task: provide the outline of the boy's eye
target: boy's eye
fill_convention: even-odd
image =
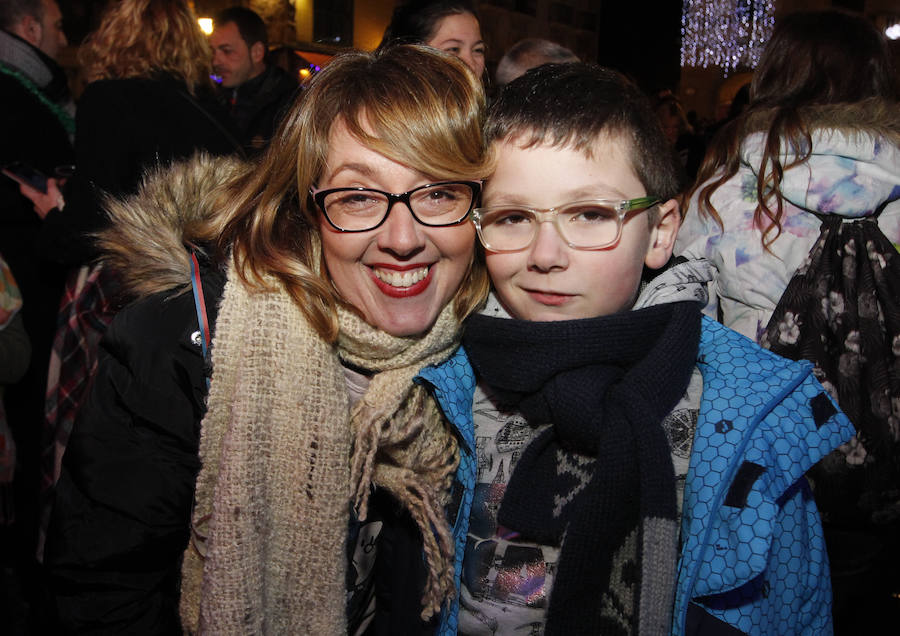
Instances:
[[[492,214],[488,222],[495,225],[516,225],[527,224],[532,221],[532,214],[527,211],[521,210],[511,209],[507,210],[498,211]]]
[[[599,206],[578,206],[580,207],[569,208],[560,213],[560,217],[566,222],[572,223],[589,224],[600,224],[615,220],[617,214],[612,209]]]

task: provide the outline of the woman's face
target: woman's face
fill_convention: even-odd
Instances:
[[[485,46],[481,36],[479,23],[475,16],[470,13],[461,13],[446,16],[440,20],[434,34],[425,44],[451,54],[459,58],[481,79],[485,66]]]
[[[471,262],[474,249],[474,227],[469,222],[447,227],[426,227],[415,220],[406,204],[397,201],[392,207],[385,222],[377,229],[356,233],[343,233],[331,227],[320,211],[320,226],[324,259],[332,282],[342,297],[360,310],[368,323],[394,336],[414,336],[429,330],[443,309],[455,295]],[[331,128],[327,165],[317,186],[320,190],[344,187],[364,187],[400,194],[436,180],[367,148],[351,135],[342,121],[338,120]]]

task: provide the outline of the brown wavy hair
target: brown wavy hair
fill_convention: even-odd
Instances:
[[[195,15],[185,0],[118,0],[109,3],[102,16],[99,27],[87,37],[80,50],[79,57],[88,82],[103,79],[120,79],[151,76],[162,73],[181,79],[193,94],[199,86],[210,85],[212,52],[205,36],[200,29]]]
[[[811,129],[803,112],[811,107],[858,103],[874,98],[896,103],[900,93],[887,40],[868,20],[859,15],[837,10],[794,13],[779,20],[761,58],[750,87],[750,105],[741,116],[723,127],[711,143],[688,198],[698,191],[699,213],[712,217],[722,228],[722,221],[711,202],[714,192],[736,174],[741,164],[741,149],[744,139],[752,133],[763,132],[765,139],[760,166],[753,166],[758,176],[755,190],[758,202],[754,217],[755,226],[762,228],[762,245],[767,250],[782,232],[783,198],[780,188],[784,172],[806,162],[812,150]],[[794,154],[794,159],[782,164],[781,154]]]
[[[223,188],[220,199],[222,212],[190,233],[215,242],[220,259],[229,249],[236,269],[245,285],[271,289],[272,277],[281,282],[321,336],[331,343],[338,334],[337,306],[350,307],[333,286],[322,262],[318,211],[307,193],[325,170],[330,130],[337,119],[343,121],[352,135],[368,148],[437,180],[479,180],[490,172],[491,162],[482,131],[486,107],[482,84],[461,60],[425,46],[402,45],[371,53],[351,52],[340,55],[311,80],[284,120],[255,168],[237,177]],[[473,260],[453,301],[460,320],[472,312],[485,298],[490,284],[483,264]]]

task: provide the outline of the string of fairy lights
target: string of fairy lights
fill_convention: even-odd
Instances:
[[[774,0],[683,0],[682,27],[681,66],[705,67],[719,66],[727,75],[739,67],[754,68],[758,63],[761,52],[772,31],[774,24]]]

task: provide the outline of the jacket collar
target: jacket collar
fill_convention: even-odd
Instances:
[[[460,347],[449,359],[439,365],[426,367],[421,370],[414,380],[419,383],[428,382],[434,389],[434,394],[444,414],[458,432],[460,440],[465,443],[469,452],[474,452],[475,446],[472,406],[476,381],[474,373],[464,348]]]

